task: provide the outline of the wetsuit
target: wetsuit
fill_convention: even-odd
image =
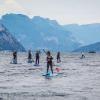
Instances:
[[[57,55],[57,63],[61,62],[60,57],[60,52],[58,52]]]
[[[32,56],[30,51],[28,54],[28,63],[32,63]]]
[[[38,65],[39,65],[39,60],[40,56],[39,58],[39,52],[37,52],[36,55],[36,59],[35,64]]]
[[[53,67],[52,63],[53,57],[51,56],[47,56],[47,74],[50,66],[51,70],[51,71],[53,75]]]
[[[13,63],[16,64],[17,64],[17,52],[13,52]]]
[[[32,59],[32,56],[30,52],[28,55],[28,59]]]

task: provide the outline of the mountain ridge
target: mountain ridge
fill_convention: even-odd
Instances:
[[[80,45],[80,43],[73,37],[71,32],[64,29],[57,21],[48,19],[49,18],[43,18],[39,16],[38,17],[36,16],[31,19],[30,18],[26,16],[21,14],[22,15],[18,14],[8,14],[3,16],[2,15],[1,21],[10,31],[20,42],[20,43],[24,45],[25,48],[30,49],[30,48],[32,49],[36,49],[47,48],[51,50],[54,49],[52,50],[59,51],[57,50],[64,51],[71,51],[79,47]]]
[[[86,24],[82,25],[76,24],[71,24],[65,25],[63,26],[65,30],[68,30],[72,32],[74,37],[79,41],[82,41],[84,46],[85,45],[86,45],[94,43],[100,41],[99,36],[100,38],[100,23],[92,23],[90,24]]]
[[[81,47],[73,51],[74,52],[89,52],[93,51],[96,52],[100,52],[100,42],[97,42],[95,43]]]
[[[0,23],[0,50],[8,50],[15,51],[13,50],[20,51],[25,51],[25,48],[15,39],[4,25]]]

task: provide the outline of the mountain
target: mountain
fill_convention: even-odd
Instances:
[[[24,47],[14,38],[6,28],[4,25],[0,24],[0,50],[14,50],[21,51],[25,51]]]
[[[96,52],[100,52],[100,42],[96,42],[96,43],[85,46],[81,47],[78,49],[74,50],[74,52],[91,52],[95,51]]]
[[[84,25],[72,24],[65,25],[63,26],[65,30],[68,30],[72,32],[74,37],[79,41],[82,43],[84,44],[82,45],[86,45],[94,43],[100,41],[100,23],[96,23],[92,24],[88,24]]]
[[[2,24],[4,24],[9,30],[18,40],[22,44],[23,44],[26,49],[39,49],[46,48],[48,49],[58,51],[56,50],[67,51],[71,51],[79,47],[80,45],[81,44],[77,41],[76,40],[72,35],[72,33],[66,30],[60,25],[56,22],[58,21],[47,19],[49,18],[43,18],[39,16],[36,16],[32,18],[30,18],[24,15],[20,14],[7,14],[3,16],[2,16],[1,20],[0,20]]]

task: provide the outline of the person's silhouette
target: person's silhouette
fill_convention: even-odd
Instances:
[[[57,54],[57,63],[60,63],[61,62],[60,53],[59,51]]]
[[[38,65],[39,65],[40,55],[40,51],[36,51],[35,58],[36,56],[35,64]]]
[[[17,64],[17,51],[14,51],[13,54],[13,64]]]
[[[29,50],[28,53],[28,63],[32,63],[32,57],[31,50]]]
[[[48,75],[49,68],[50,66],[51,70],[51,71],[53,75],[53,66],[52,62],[53,58],[51,55],[50,51],[48,51],[47,54],[47,73]]]

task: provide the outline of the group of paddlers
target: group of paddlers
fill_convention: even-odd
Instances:
[[[47,68],[47,74],[49,70],[49,68],[50,68],[53,75],[53,60],[52,62],[53,58],[50,51],[45,51],[43,48],[43,50],[47,57],[46,56]],[[41,52],[40,51],[36,51],[35,56],[35,66],[38,66],[40,62],[40,54]],[[30,49],[28,52],[28,63],[30,63],[34,62],[33,58],[32,57],[32,52]],[[16,64],[17,64],[17,51],[14,51],[13,54],[13,62],[11,63]],[[61,61],[60,52],[57,52],[56,59],[57,59],[57,63],[60,63]],[[85,56],[83,52],[81,52],[81,58],[80,59],[86,58],[85,57]]]
[[[47,69],[47,74],[49,70],[50,67],[52,73],[53,75],[53,60],[52,62],[53,58],[50,51],[45,51],[43,48],[43,50],[46,55]],[[40,51],[36,51],[35,56],[35,66],[38,66],[40,62],[40,54],[41,52]],[[30,63],[34,62],[33,58],[32,57],[32,52],[30,49],[28,52],[28,63]],[[13,54],[13,62],[11,63],[16,64],[17,64],[17,51],[14,51]],[[57,52],[57,57],[56,55],[57,63],[59,63],[61,62],[60,52]]]

